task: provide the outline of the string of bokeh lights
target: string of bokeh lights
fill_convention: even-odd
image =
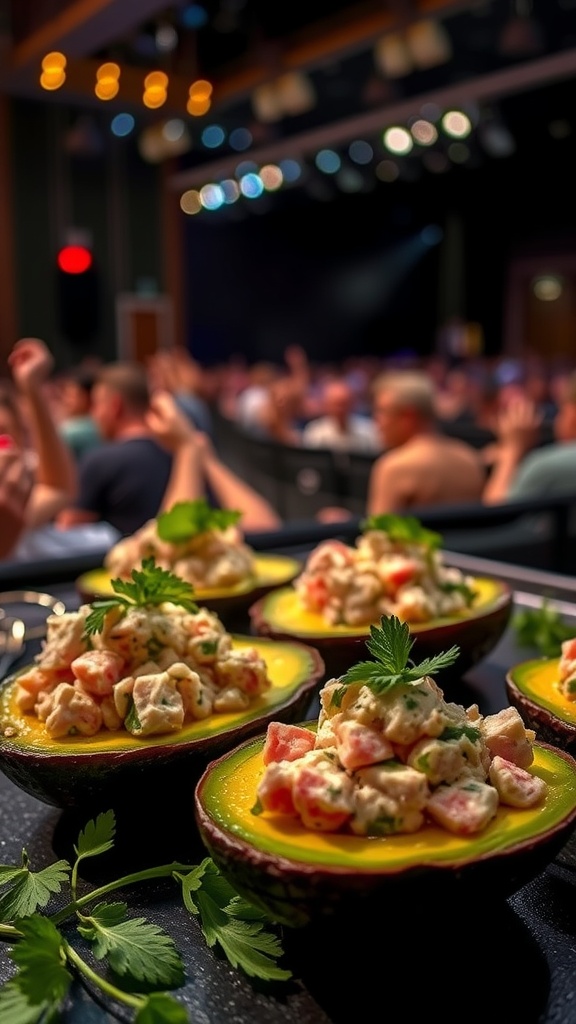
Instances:
[[[416,150],[430,150],[425,164],[430,171],[438,173],[447,170],[450,164],[464,164],[471,154],[465,140],[473,130],[472,118],[462,110],[453,109],[443,112],[432,104],[427,104],[405,125],[390,125],[383,130],[381,140],[385,155],[375,166],[376,178],[388,184],[401,176],[400,160]],[[242,198],[252,200],[299,182],[304,173],[301,160],[290,158],[259,167],[254,161],[244,160],[239,163],[232,177],[184,191],[180,198],[180,209],[187,215],[215,211],[235,203]],[[185,122],[180,118],[170,118],[163,123],[145,129],[140,144],[141,156],[153,162],[185,152],[191,145]],[[354,167],[344,167],[342,157],[335,149],[323,148],[316,153],[313,162],[318,172],[334,178],[342,191],[352,192],[362,189],[364,178]],[[237,127],[228,133],[218,124],[204,125],[199,139],[205,149],[215,150],[227,144],[234,152],[243,153],[251,147],[253,138],[249,128]],[[169,77],[164,71],[152,71],[143,77],[142,104],[150,110],[158,110],[168,101]],[[103,102],[115,99],[120,91],[121,69],[117,63],[105,62],[96,71],[94,90],[96,97]],[[64,54],[55,51],[42,58],[40,85],[49,92],[59,89],[65,84],[67,59]],[[204,117],[211,108],[213,87],[207,80],[199,79],[190,84],[186,109],[190,117]],[[359,139],[351,142],[346,152],[350,162],[358,167],[371,165],[376,158],[374,146],[366,140]],[[137,125],[132,113],[117,113],[111,120],[110,129],[118,138],[130,135]],[[447,152],[432,151],[441,134],[449,140]]]

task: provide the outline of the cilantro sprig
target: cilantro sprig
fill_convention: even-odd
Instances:
[[[232,966],[264,981],[285,981],[292,973],[276,965],[284,952],[267,916],[236,893],[207,856],[199,865],[171,863],[130,874],[80,895],[77,886],[79,865],[84,858],[97,856],[114,847],[115,813],[109,811],[88,822],[75,845],[75,864],[62,860],[33,873],[24,850],[21,865],[0,865],[0,940],[10,942],[10,956],[18,971],[0,990],[0,1020],[17,1024],[38,1024],[59,1019],[75,974],[87,981],[92,988],[134,1011],[134,1024],[188,1024],[190,1019],[185,1006],[168,991],[184,984],[184,963],[171,937],[153,922],[129,916],[126,902],[106,901],[108,894],[151,879],[172,878],[180,887],[184,907],[198,920],[205,940],[210,947],[218,944]],[[70,939],[70,921],[75,921],[78,934],[91,945],[94,960],[106,962],[102,975],[87,962]],[[69,885],[71,901],[53,913],[41,913],[52,897],[60,897],[64,886]],[[157,987],[157,991],[142,993],[143,982],[146,988]]]
[[[576,629],[563,619],[559,611],[545,598],[540,606],[536,608],[525,608],[519,611],[513,616],[512,623],[517,642],[520,646],[533,647],[544,657],[559,657],[561,653],[561,646],[563,641],[573,638],[576,634]]]
[[[169,510],[159,515],[156,520],[158,537],[167,542],[182,543],[199,534],[212,530],[224,530],[229,526],[237,523],[242,515],[241,511],[225,509],[213,508],[203,497],[195,500],[177,503]]]
[[[415,543],[420,544],[432,550],[439,548],[443,541],[442,535],[438,533],[425,528],[417,518],[412,516],[403,516],[390,513],[370,516],[360,522],[360,529],[362,533],[372,530],[384,531],[394,543]]]
[[[155,558],[152,556],[142,559],[141,568],[132,570],[130,581],[118,578],[112,580],[111,585],[116,596],[92,601],[91,610],[86,619],[84,629],[84,635],[89,636],[102,631],[108,614],[113,609],[120,610],[123,615],[132,607],[151,607],[158,606],[166,602],[181,606],[187,611],[194,613],[198,611],[198,605],[193,601],[194,591],[193,586],[173,573],[156,565]]]
[[[360,682],[370,688],[375,695],[381,695],[402,684],[416,684],[425,676],[429,676],[454,663],[460,652],[459,647],[455,646],[431,658],[427,658],[417,664],[410,660],[410,652],[415,641],[410,634],[409,625],[396,616],[382,617],[380,626],[370,625],[370,638],[366,642],[366,647],[376,660],[372,661],[362,661],[351,667],[340,679],[341,685],[332,696],[332,703],[339,707],[348,685],[352,683]]]

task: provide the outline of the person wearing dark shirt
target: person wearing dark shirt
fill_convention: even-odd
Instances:
[[[147,372],[140,364],[119,361],[105,365],[99,371],[93,388],[91,413],[102,438],[102,444],[81,456],[79,464],[79,488],[74,504],[60,513],[57,519],[58,526],[63,529],[83,523],[106,521],[123,535],[131,534],[158,513],[170,477],[172,455],[155,440],[146,422],[150,399]]]

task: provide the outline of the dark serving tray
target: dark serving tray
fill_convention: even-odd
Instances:
[[[365,920],[355,935],[316,935],[313,930],[283,931],[282,941],[286,954],[282,964],[294,973],[289,983],[259,983],[247,978],[204,942],[198,922],[184,909],[175,883],[165,882],[132,888],[114,897],[128,900],[130,916],[144,916],[170,933],[183,957],[187,982],[173,994],[186,1006],[193,1024],[347,1024],[375,1013],[378,1020],[399,1014],[412,1023],[436,1008],[448,1024],[519,1021],[525,1024],[576,1024],[576,833],[545,872],[502,904],[493,904],[482,890],[472,905],[447,906],[443,921],[430,917],[425,906],[407,906],[404,920]],[[84,821],[73,821],[65,814],[30,797],[0,774],[0,864],[18,864],[24,847],[34,871],[62,856],[73,857],[72,846]],[[464,676],[459,692],[449,697],[465,705],[476,702],[485,715],[506,706],[504,673],[512,664],[535,655],[533,650],[518,647],[510,627],[487,659]],[[538,605],[545,595],[576,628],[576,603],[570,601],[574,580],[524,571],[483,560],[457,558],[466,570],[505,577],[515,588],[516,608]],[[132,1011],[100,1001],[78,981],[62,1019],[65,1024],[107,1024],[132,1020]],[[0,944],[0,985],[14,973],[7,947]],[[181,826],[190,825],[191,793],[181,793]],[[83,880],[98,883],[122,874],[123,870]],[[205,854],[201,848],[189,850],[197,864]],[[74,597],[60,589],[59,595],[73,608]],[[150,816],[150,840],[157,832],[154,815]],[[25,658],[30,661],[34,650],[31,644]],[[95,867],[97,860],[84,862]]]

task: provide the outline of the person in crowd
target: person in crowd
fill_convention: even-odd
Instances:
[[[59,377],[59,399],[61,414],[58,424],[59,433],[71,449],[77,462],[85,452],[100,444],[102,440],[97,426],[91,414],[91,396],[97,372],[96,366],[79,364],[64,371]]]
[[[147,365],[150,387],[152,391],[159,389],[170,391],[174,396],[177,402],[198,430],[213,438],[213,421],[209,404],[205,397],[204,374],[201,366],[182,345],[167,348],[159,349],[150,357]]]
[[[301,389],[301,382],[289,374],[283,374],[266,386],[264,397],[254,417],[252,432],[255,436],[287,445],[298,446],[302,443],[303,412],[305,397]]]
[[[72,500],[76,492],[77,476],[73,455],[59,433],[57,424],[46,398],[44,389],[53,370],[54,360],[45,342],[37,338],[21,338],[14,346],[8,357],[8,366],[12,375],[0,383],[0,433],[9,436],[33,475],[33,481],[25,512],[26,531],[34,530],[52,522],[59,511]]]
[[[542,408],[527,396],[519,396],[502,408],[497,423],[498,443],[492,469],[483,492],[483,501],[487,504],[496,504],[509,500],[574,494],[576,490],[574,470],[576,466],[576,370],[565,381],[563,390],[559,393],[557,410],[553,422],[554,442],[539,445],[544,416]]]
[[[383,447],[374,421],[369,417],[354,412],[354,393],[349,383],[343,378],[338,378],[325,383],[321,397],[323,414],[309,421],[302,430],[301,441],[304,447],[330,449],[336,451],[342,451],[371,454],[379,453]]]
[[[373,414],[381,435],[384,452],[374,462],[368,484],[367,513],[371,515],[402,511],[412,507],[480,501],[485,483],[485,472],[479,452],[466,442],[444,435],[439,428],[436,413],[436,396],[433,382],[425,372],[414,370],[384,372],[373,384]]]
[[[161,504],[161,510],[167,510],[177,503],[206,496],[216,507],[232,509],[243,512],[241,524],[244,531],[277,530],[283,522],[269,502],[231,470],[218,456],[209,437],[196,429],[182,410],[171,393],[166,391],[157,391],[152,394],[147,420],[150,429],[158,442],[173,454],[171,473]]]
[[[258,361],[250,366],[247,371],[247,378],[245,387],[237,394],[235,405],[235,419],[239,426],[249,432],[259,433],[261,429],[260,414],[267,403],[271,384],[279,378],[281,374],[280,367],[269,361]]]
[[[16,446],[10,435],[1,435],[0,440],[0,558],[5,559],[10,557],[26,527],[26,514],[27,506],[33,487],[33,473],[27,464],[22,452]]]
[[[83,455],[79,464],[79,488],[76,500],[57,516],[57,526],[66,529],[81,524],[103,522],[110,524],[120,535],[129,535],[158,513],[170,475],[171,456],[152,435],[147,421],[150,399],[148,376],[144,366],[128,361],[117,361],[106,364],[98,371],[92,392],[92,415],[102,438],[102,444]]]

